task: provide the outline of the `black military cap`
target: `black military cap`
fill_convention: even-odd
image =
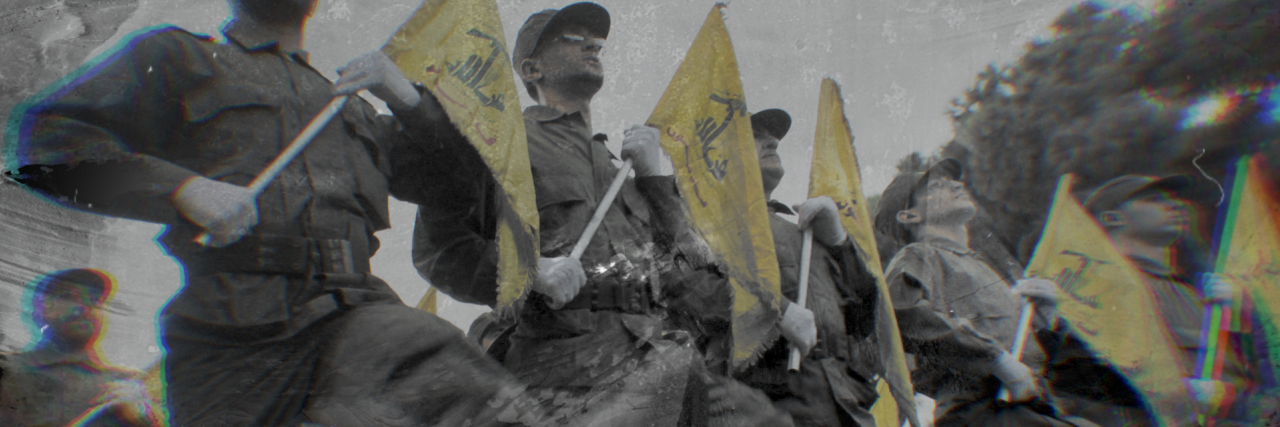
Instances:
[[[93,300],[100,302],[109,294],[112,283],[112,279],[103,271],[91,269],[69,269],[52,272],[41,276],[34,292],[40,296],[55,295],[67,289],[78,289],[92,296]]]
[[[1192,185],[1191,177],[1184,175],[1176,175],[1160,177],[1141,175],[1122,175],[1106,182],[1090,193],[1083,203],[1084,207],[1093,215],[1114,209],[1135,195],[1147,190],[1165,190],[1176,193]]]
[[[591,36],[599,38],[607,38],[611,22],[609,14],[605,8],[595,3],[587,2],[582,2],[569,5],[560,10],[548,9],[535,13],[528,18],[519,31],[513,53],[512,63],[518,72],[522,60],[532,57],[538,47],[550,37],[556,34],[556,31],[567,24],[578,24],[587,28]]]
[[[875,228],[883,234],[893,238],[904,245],[914,240],[910,232],[904,225],[897,221],[898,212],[910,209],[915,206],[915,195],[927,185],[930,176],[938,174],[954,180],[960,180],[963,174],[963,167],[956,159],[945,158],[932,165],[925,173],[917,172],[901,175],[895,178],[884,191],[881,196],[874,219]]]
[[[758,132],[763,131],[772,136],[780,140],[788,133],[792,120],[788,113],[780,109],[768,109],[754,113],[750,117],[753,132]]]

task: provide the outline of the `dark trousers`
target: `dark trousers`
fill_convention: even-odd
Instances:
[[[174,427],[239,426],[295,426],[305,422],[351,427],[373,425],[505,425],[497,416],[513,422],[529,411],[519,386],[507,372],[466,343],[460,330],[434,315],[399,304],[381,304],[347,308],[334,313],[290,337],[273,342],[236,345],[228,342],[190,339],[184,325],[168,322],[165,327],[167,393]]]
[[[773,402],[775,406],[791,415],[796,426],[817,427],[875,426],[875,421],[866,408],[876,399],[875,390],[868,385],[859,383],[844,372],[845,363],[833,358],[821,359],[804,358],[797,373],[785,372],[785,366],[770,367],[770,371],[776,371],[772,377],[785,378],[785,382],[747,381],[748,385],[762,390]],[[766,378],[764,374],[755,378]]]
[[[1150,417],[1142,407],[1117,405],[1110,402],[1060,392],[1055,394],[1055,405],[1066,414],[1083,418],[1095,423],[1102,427],[1150,427],[1154,425]]]
[[[1000,382],[994,377],[977,378],[958,375],[950,378],[945,385],[938,387],[937,398],[938,408],[933,410],[934,417],[933,424],[938,427],[957,427],[980,426],[1005,427],[1065,427],[1098,426],[1090,422],[1074,418],[1064,419],[1057,413],[1057,409],[1050,404],[1039,401],[1005,405],[996,402],[996,395],[1000,387]]]

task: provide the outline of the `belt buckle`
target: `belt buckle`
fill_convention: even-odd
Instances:
[[[352,247],[350,241],[342,239],[321,239],[316,241],[320,248],[320,259],[323,272],[328,273],[351,274],[356,273],[355,268]]]
[[[648,287],[641,283],[637,283],[633,281],[628,281],[626,285],[625,302],[627,310],[634,313],[643,314],[649,314],[649,309],[648,303],[649,296],[646,291]]]

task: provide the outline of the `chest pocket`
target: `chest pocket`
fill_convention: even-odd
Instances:
[[[385,155],[385,151],[378,144],[378,137],[375,132],[376,127],[381,125],[381,118],[377,116],[375,111],[360,98],[355,97],[344,104],[340,114],[349,134],[360,142],[363,148],[379,169],[386,173],[390,172],[389,160]],[[395,123],[396,131],[400,130],[399,125]]]
[[[216,85],[211,85],[189,92],[182,100],[183,113],[186,122],[183,149],[190,150],[185,157],[196,161],[186,166],[205,166],[211,168],[200,172],[213,175],[232,173],[233,168],[226,164],[245,156],[257,157],[257,151],[273,153],[268,158],[273,158],[280,140],[280,104],[267,88],[249,84]]]
[[[1018,302],[1010,293],[1009,288],[1001,278],[994,274],[989,274],[942,282],[947,284],[938,288],[945,288],[946,298],[953,317],[968,319],[995,318],[1002,318],[1016,316],[1018,311]],[[967,286],[953,286],[961,283]]]
[[[628,179],[620,190],[620,193],[617,198],[622,201],[624,207],[632,215],[640,220],[645,225],[650,225],[650,207],[648,203],[640,193],[633,180]]]
[[[544,251],[565,246],[571,247],[579,236],[589,220],[594,203],[590,202],[590,194],[586,186],[589,182],[578,176],[562,173],[543,174],[535,170],[534,182],[540,222],[540,235],[541,245]]]
[[[279,110],[279,102],[268,89],[257,85],[247,84],[231,84],[218,86],[210,85],[191,91],[184,97],[182,102],[185,118],[188,123],[200,123],[209,121],[224,113],[254,109],[270,109]]]

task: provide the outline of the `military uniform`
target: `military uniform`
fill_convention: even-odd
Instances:
[[[1240,320],[1231,322],[1239,327],[1222,331],[1226,336],[1226,347],[1218,350],[1224,359],[1219,380],[1235,387],[1236,393],[1212,420],[1214,426],[1262,426],[1274,412],[1280,411],[1280,396],[1276,395],[1274,374],[1267,373],[1269,367],[1263,365],[1270,360],[1267,335],[1256,322],[1261,319],[1250,298],[1246,298]],[[1205,352],[1201,338],[1204,326],[1203,319],[1207,305],[1201,291],[1191,284],[1192,280],[1169,269],[1159,263],[1141,258],[1129,258],[1140,272],[1147,289],[1154,298],[1159,313],[1179,354],[1183,372],[1189,377],[1196,376],[1198,358]]]
[[[1008,425],[1070,426],[1056,417],[1051,407],[1040,401],[1006,406],[995,401],[1001,382],[991,374],[997,357],[1011,347],[1015,337],[1020,301],[1010,290],[1010,285],[977,256],[975,251],[948,239],[926,235],[917,242],[906,246],[891,261],[886,275],[905,351],[916,356],[917,367],[911,375],[915,390],[936,399],[935,426]],[[1036,373],[1042,369],[1045,359],[1043,351],[1034,340],[1029,340],[1021,360]]]
[[[621,386],[654,374],[645,364],[645,355],[658,354],[666,364],[684,361],[680,345],[662,339],[662,322],[650,312],[659,280],[654,262],[654,235],[663,233],[664,214],[681,211],[654,207],[678,203],[672,176],[657,176],[627,180],[580,260],[588,281],[577,297],[561,309],[549,309],[543,295],[532,292],[522,308],[506,359],[507,367],[529,388],[532,395],[548,407],[550,417],[557,422],[585,422],[621,392]],[[435,157],[435,174],[454,176],[452,184],[434,187],[454,200],[475,202],[420,206],[412,259],[422,275],[446,294],[467,303],[494,304],[497,297],[497,243],[495,239],[495,203],[500,202],[484,164],[441,154]],[[566,114],[546,106],[532,106],[525,110],[525,124],[539,215],[540,252],[543,257],[568,257],[618,170],[602,138],[595,138],[579,113]]]
[[[185,285],[165,308],[159,320],[167,352],[165,372],[174,425],[295,425],[307,420],[302,411],[353,426],[378,421],[392,423],[490,423],[493,412],[485,402],[515,382],[464,342],[460,330],[434,316],[405,306],[386,283],[369,274],[369,258],[379,247],[373,232],[388,228],[388,192],[413,200],[413,189],[424,184],[407,173],[426,146],[443,135],[461,136],[448,125],[427,120],[426,100],[413,111],[396,111],[396,118],[381,116],[367,103],[355,96],[300,155],[256,198],[260,221],[249,236],[225,248],[204,248],[191,242],[202,229],[180,217],[168,198],[184,181],[197,175],[246,186],[333,96],[333,84],[308,64],[305,52],[282,52],[278,43],[237,30],[233,20],[221,43],[171,27],[143,33],[45,93],[24,112],[15,154],[17,180],[77,208],[169,225],[159,242],[185,266]]]
[[[873,332],[876,295],[874,279],[861,263],[850,239],[838,248],[827,248],[815,242],[809,274],[809,295],[805,307],[813,311],[818,330],[818,342],[801,363],[799,373],[787,373],[787,360],[790,350],[786,339],[777,340],[754,365],[735,376],[745,384],[765,392],[777,407],[790,414],[798,426],[874,426],[874,420],[867,411],[877,398],[872,381],[876,351],[873,345],[861,345]],[[732,292],[725,277],[718,272],[690,229],[686,229],[677,239],[676,259],[663,273],[663,295],[659,310],[670,329],[692,331],[708,342],[708,352],[715,366],[726,362],[731,322]],[[789,301],[799,298],[800,282],[801,233],[794,223],[783,219],[779,214],[794,215],[786,205],[769,201],[769,219],[782,282],[782,293]]]
[[[559,402],[572,401],[591,402],[580,417],[604,425],[705,425],[709,418],[726,416],[707,412],[706,388],[716,382],[707,375],[701,356],[683,333],[663,334],[663,321],[655,304],[655,288],[700,284],[712,274],[679,278],[686,283],[669,283],[668,278],[680,276],[670,263],[671,222],[683,217],[671,177],[628,178],[580,260],[589,279],[577,297],[560,310],[551,310],[542,294],[530,293],[510,338],[510,349],[498,355],[521,380]],[[496,215],[500,192],[473,148],[458,146],[455,159],[436,158],[433,179],[448,180],[451,184],[432,188],[430,198],[452,201],[420,206],[414,245],[414,261],[422,275],[443,291],[463,301],[492,305],[496,303]],[[540,252],[543,257],[568,256],[618,170],[601,134],[594,136],[579,113],[565,113],[545,105],[525,109],[525,124],[540,221]],[[764,407],[764,415],[743,417],[743,422],[762,423],[781,422]],[[763,410],[757,405],[740,404],[736,410],[739,414]]]
[[[1086,343],[1076,336],[1065,319],[1060,319],[1056,329],[1038,331],[1037,338],[1044,348],[1049,358],[1045,374],[1054,393],[1056,406],[1064,413],[1083,418],[1105,427],[1142,427],[1155,425],[1155,421],[1148,412],[1142,399],[1120,372],[1104,360],[1096,356]]]

